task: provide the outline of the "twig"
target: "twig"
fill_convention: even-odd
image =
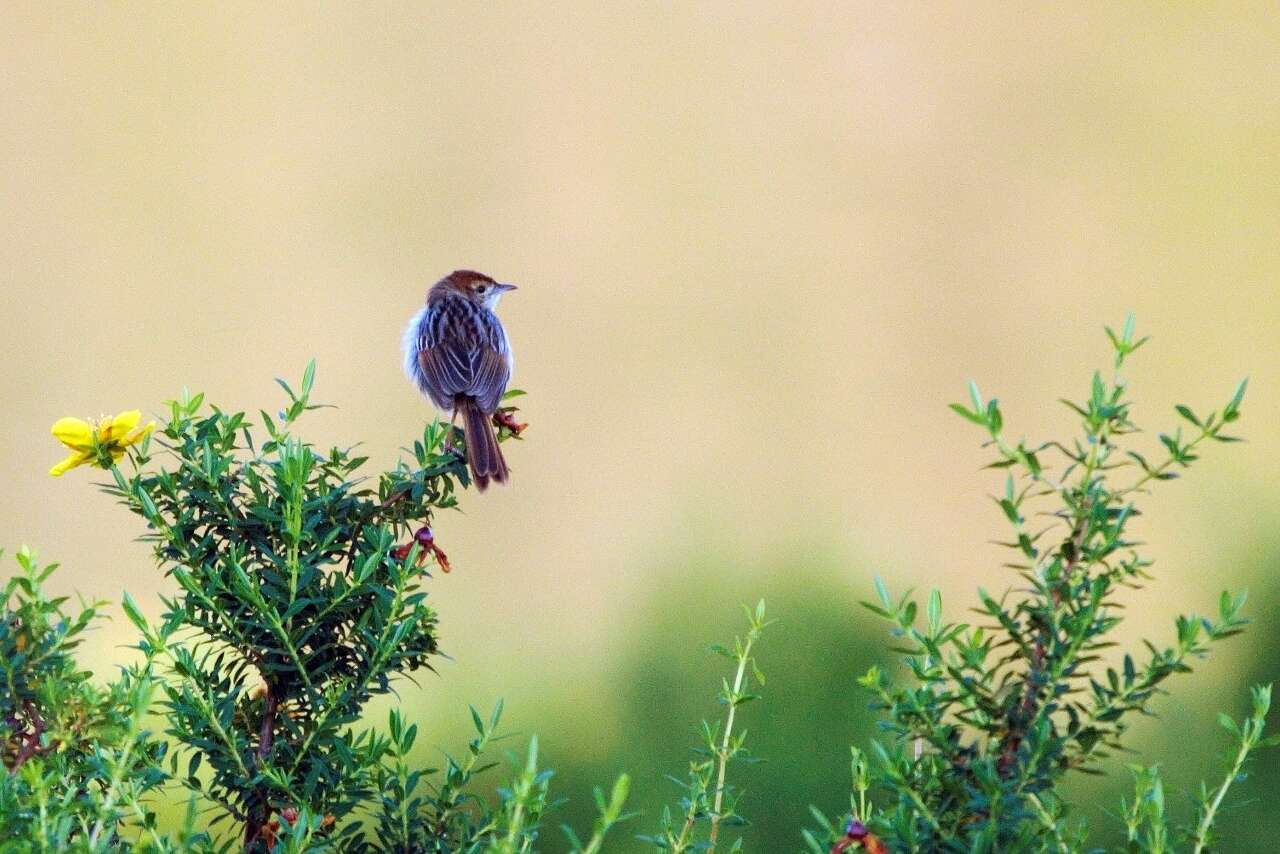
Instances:
[[[1193,854],[1200,854],[1204,850],[1217,812],[1230,786],[1238,777],[1252,746],[1247,738],[1242,740],[1233,764],[1229,772],[1218,789],[1213,799],[1208,806],[1196,830],[1195,839],[1196,843]]]
[[[731,738],[739,697],[741,693],[751,649],[755,639],[755,632],[749,633],[740,653],[732,691],[728,698],[729,707],[720,748],[717,754],[717,779],[710,825],[709,842],[711,849],[715,847],[721,818],[726,772],[730,751]]]

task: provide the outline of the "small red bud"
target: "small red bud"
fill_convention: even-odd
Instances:
[[[412,547],[412,544],[406,544],[395,547],[392,551],[391,554],[395,560],[402,561],[407,558]]]
[[[297,821],[298,816],[298,812],[296,808],[291,806],[282,810],[281,817],[291,825]]]
[[[857,819],[852,819],[845,825],[845,835],[836,842],[830,850],[830,854],[844,854],[853,850],[857,846],[869,854],[888,854],[888,850],[882,841],[869,830],[864,823]]]

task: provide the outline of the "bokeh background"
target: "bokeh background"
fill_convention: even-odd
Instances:
[[[1249,588],[1256,625],[1175,686],[1134,742],[1145,761],[1162,761],[1175,794],[1218,772],[1216,711],[1244,712],[1249,682],[1279,677],[1280,437],[1280,22],[1271,3],[988,5],[975,3],[59,4],[8,2],[0,29],[0,403],[0,540],[64,562],[57,589],[118,601],[123,588],[150,605],[169,586],[152,567],[132,519],[95,492],[89,471],[51,480],[53,419],[158,405],[188,385],[230,408],[275,407],[273,380],[319,358],[319,397],[338,406],[309,419],[314,440],[363,443],[376,462],[389,462],[431,414],[399,373],[398,334],[435,277],[469,265],[521,285],[501,311],[515,345],[529,433],[510,453],[514,483],[471,500],[437,529],[458,570],[432,584],[452,662],[399,697],[428,733],[424,755],[463,747],[470,705],[506,700],[510,732],[539,734],[569,821],[586,821],[592,785],[632,771],[642,833],[677,793],[662,775],[681,772],[700,716],[712,713],[723,662],[705,650],[740,627],[738,604],[765,597],[778,620],[761,651],[766,699],[743,710],[761,764],[745,770],[748,851],[793,851],[810,802],[836,813],[847,803],[847,747],[872,733],[857,675],[890,659],[880,629],[856,604],[878,572],[896,589],[940,587],[950,616],[961,619],[977,585],[998,589],[1010,581],[992,540],[1003,533],[977,432],[945,410],[971,376],[1003,402],[1013,430],[1039,440],[1072,427],[1057,397],[1082,394],[1107,355],[1101,327],[1133,311],[1152,340],[1129,372],[1144,423],[1172,427],[1172,403],[1219,406],[1244,374],[1252,378],[1239,447],[1214,447],[1194,473],[1152,496],[1141,530],[1158,559],[1154,589],[1133,594],[1125,638],[1171,638],[1174,610],[1210,611],[1221,588]],[[1226,850],[1265,850],[1280,833],[1280,764],[1271,756],[1240,791],[1254,802],[1225,821]],[[130,628],[118,620],[85,652],[95,669],[124,660]],[[1120,772],[1093,800],[1110,808],[1127,782]],[[1119,826],[1096,806],[1099,828]]]

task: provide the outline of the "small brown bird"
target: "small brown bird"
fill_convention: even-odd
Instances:
[[[491,481],[506,483],[508,472],[491,420],[505,392],[515,364],[504,328],[494,312],[502,295],[517,286],[499,283],[490,277],[471,270],[455,270],[432,286],[427,294],[425,306],[414,315],[403,335],[404,371],[440,410],[454,418],[462,416],[468,461],[473,479],[482,492]]]

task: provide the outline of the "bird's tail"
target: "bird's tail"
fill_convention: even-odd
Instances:
[[[488,414],[482,411],[473,398],[458,398],[455,409],[462,415],[467,455],[472,478],[480,491],[484,490],[491,480],[498,483],[506,483],[509,473]]]

